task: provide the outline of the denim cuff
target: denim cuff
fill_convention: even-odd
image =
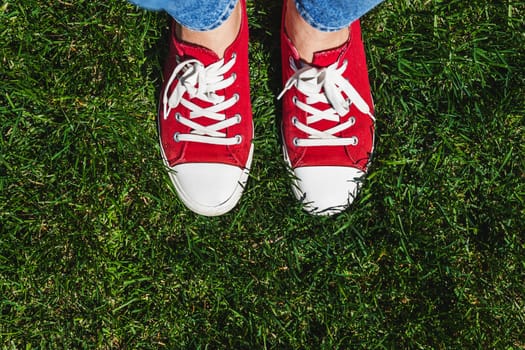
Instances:
[[[318,30],[327,32],[340,30],[349,26],[354,21],[358,19],[384,0],[334,0],[330,1],[322,0],[295,0],[296,7],[299,13],[306,22]]]
[[[143,8],[153,10],[164,10],[173,17],[175,21],[183,26],[195,31],[208,31],[217,28],[228,19],[239,0],[128,0],[131,2]]]
[[[216,3],[216,1],[209,1],[203,0],[208,4],[190,13],[181,13],[178,4],[175,4],[166,9],[166,10],[178,23],[187,28],[194,31],[207,31],[212,30],[218,27],[222,24],[229,18],[238,2],[238,0],[221,0],[219,4],[210,6],[209,3]]]

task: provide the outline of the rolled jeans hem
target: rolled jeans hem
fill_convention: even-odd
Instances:
[[[217,28],[228,19],[239,0],[128,0],[141,7],[152,10],[164,10],[173,17],[176,22],[189,29],[195,31],[208,31]],[[294,0],[297,9],[299,13],[306,22],[313,27],[321,31],[336,31],[347,27],[353,22],[365,14],[384,0]]]
[[[128,0],[132,3],[142,8],[155,11],[164,10],[179,24],[193,31],[207,31],[215,29],[225,22],[230,16],[239,0],[220,0],[214,1],[202,0],[186,1],[152,0]]]
[[[374,0],[360,1],[356,0],[352,1],[340,1],[341,7],[340,11],[335,12],[325,11],[330,8],[326,6],[319,6],[319,0],[294,0],[298,12],[305,21],[314,28],[320,31],[329,32],[337,31],[347,27],[353,22],[364,15],[384,0]],[[343,13],[346,15],[339,15]]]
[[[176,20],[179,24],[191,30],[196,31],[207,31],[212,30],[217,28],[221,25],[229,18],[237,4],[238,0],[232,0],[225,9],[218,19],[207,26],[203,26],[195,27],[192,23],[188,23],[184,21],[180,20]],[[168,11],[171,17],[176,18],[173,14]]]

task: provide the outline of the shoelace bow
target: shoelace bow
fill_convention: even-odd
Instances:
[[[230,145],[239,144],[242,140],[240,135],[227,138],[226,133],[221,131],[242,121],[239,114],[227,118],[224,111],[234,105],[239,99],[239,95],[235,94],[229,99],[217,94],[218,90],[224,89],[232,85],[236,78],[235,73],[227,78],[223,76],[233,67],[236,57],[234,54],[229,62],[225,63],[223,59],[205,67],[200,61],[193,59],[179,63],[169,78],[163,97],[164,119],[168,118],[170,111],[181,104],[190,111],[189,119],[177,112],[175,116],[176,120],[191,129],[190,133],[178,133],[174,135],[175,142],[186,141],[222,145]],[[209,125],[205,126],[193,120],[202,117],[218,121]],[[192,101],[198,100],[210,103],[210,107],[202,107]],[[178,76],[178,82],[170,96],[168,94],[171,86]],[[189,99],[183,97],[187,91]]]
[[[307,113],[306,124],[300,122],[296,116],[292,117],[293,125],[308,135],[308,138],[295,138],[293,143],[297,146],[340,146],[357,145],[358,141],[357,137],[342,138],[334,135],[349,128],[355,124],[355,117],[349,117],[347,121],[340,123],[342,117],[348,114],[351,104],[355,105],[360,111],[375,120],[368,105],[356,90],[343,75],[349,62],[345,60],[340,68],[338,62],[321,69],[304,64],[303,68],[298,68],[294,59],[290,57],[290,65],[294,72],[287,82],[278,99],[282,98],[285,92],[294,86],[307,97],[305,102],[300,101],[297,97],[293,97],[294,104],[300,109]],[[327,120],[339,123],[335,126],[326,130],[319,130],[309,125],[322,120]],[[323,111],[312,106],[317,103],[328,104],[328,108]]]

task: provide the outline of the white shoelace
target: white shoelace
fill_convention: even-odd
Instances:
[[[297,146],[339,146],[358,145],[358,140],[356,136],[343,138],[334,135],[349,128],[355,124],[355,117],[351,117],[346,121],[326,130],[319,130],[309,125],[324,120],[339,122],[342,117],[348,114],[351,104],[355,105],[360,111],[375,120],[368,105],[356,90],[343,75],[348,63],[346,59],[338,69],[338,62],[321,69],[304,64],[300,70],[296,65],[294,59],[290,57],[290,66],[295,71],[286,83],[284,88],[278,97],[279,100],[293,85],[299,91],[307,97],[305,102],[300,101],[297,97],[293,97],[294,104],[300,109],[307,113],[306,125],[299,121],[297,117],[292,117],[293,125],[308,135],[308,138],[295,138],[293,142]],[[328,105],[328,109],[320,110],[311,106],[317,103],[323,103]]]
[[[177,65],[170,77],[164,91],[163,102],[164,119],[167,119],[172,109],[181,104],[190,111],[189,119],[179,113],[175,113],[176,120],[191,129],[190,133],[176,133],[173,138],[177,142],[186,141],[222,145],[231,145],[238,144],[243,140],[240,135],[227,138],[226,133],[221,131],[242,121],[239,113],[234,116],[227,117],[224,111],[234,105],[239,99],[239,94],[234,94],[229,100],[215,92],[228,87],[236,80],[235,73],[225,80],[224,76],[235,64],[236,55],[233,55],[230,61],[226,63],[222,59],[206,67],[200,61],[193,59],[184,61]],[[218,121],[207,126],[202,125],[194,120],[202,117]],[[190,100],[195,99],[211,103],[210,107],[201,107]],[[168,97],[168,91],[177,77],[178,81],[172,93]],[[189,99],[183,98],[187,91]],[[178,76],[182,72],[180,78]]]

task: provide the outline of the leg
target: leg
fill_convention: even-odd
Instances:
[[[237,3],[231,15],[218,27],[214,29],[203,31],[195,31],[181,25],[176,25],[176,36],[182,41],[199,45],[207,48],[215,52],[219,58],[222,58],[227,47],[229,47],[235,39],[240,28],[242,15],[240,3]]]
[[[335,31],[320,31],[311,25],[304,19],[295,5],[294,0],[287,0],[287,12],[284,21],[285,30],[294,45],[298,51],[301,58],[305,61],[311,63],[315,52],[337,47],[345,43],[348,38],[348,26]]]
[[[242,16],[241,7],[237,0],[217,0],[213,1],[199,0],[183,0],[179,1],[159,0],[129,0],[133,3],[144,8],[156,10],[165,10],[173,17],[176,23],[176,34],[179,40],[199,45],[207,48],[213,51],[222,59],[225,50],[233,42],[239,30]]]
[[[329,1],[317,0],[285,0],[287,3],[287,13],[284,26],[289,37],[299,52],[301,58],[307,62],[311,62],[315,52],[337,47],[343,44],[348,38],[348,30],[350,23],[358,19],[376,5],[383,0],[368,0],[364,1],[348,0]]]

